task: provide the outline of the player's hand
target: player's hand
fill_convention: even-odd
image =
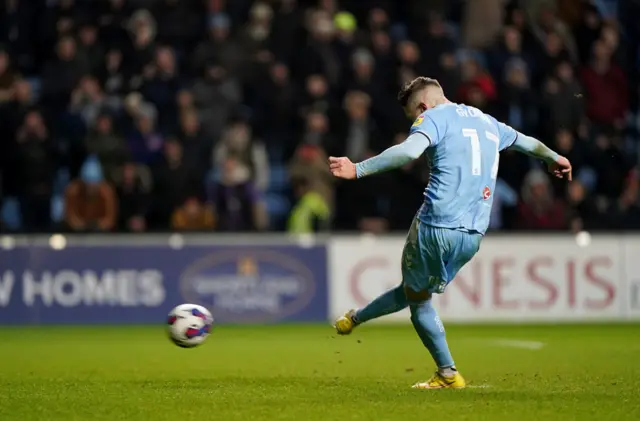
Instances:
[[[329,157],[329,162],[331,173],[336,177],[344,179],[351,180],[356,179],[356,167],[354,163],[348,158],[344,157]]]
[[[566,158],[560,155],[555,162],[549,164],[548,167],[549,172],[553,173],[556,177],[560,178],[564,178],[566,177],[568,181],[572,181],[572,169],[570,161]]]

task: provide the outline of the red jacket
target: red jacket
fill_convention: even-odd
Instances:
[[[595,71],[591,66],[585,67],[582,71],[582,80],[587,96],[587,115],[594,123],[608,124],[612,124],[616,121],[624,118],[629,105],[628,90],[628,84],[627,79],[623,71],[616,64],[611,64],[607,72],[600,74]]]

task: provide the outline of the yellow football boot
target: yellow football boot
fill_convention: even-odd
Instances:
[[[335,321],[334,326],[336,330],[339,335],[346,335],[350,334],[357,325],[353,318],[354,318],[356,311],[354,310],[350,310]]]
[[[416,384],[412,386],[415,389],[441,389],[446,388],[457,389],[461,389],[466,387],[466,383],[464,379],[460,373],[456,372],[450,376],[446,376],[440,373],[441,372],[436,372],[431,379],[426,382]]]

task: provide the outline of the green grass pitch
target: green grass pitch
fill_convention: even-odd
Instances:
[[[0,328],[0,420],[41,421],[99,420],[156,421],[191,420],[241,421],[264,420],[328,421],[487,420],[531,421],[570,420],[640,420],[640,325],[538,326],[449,326],[447,335],[459,368],[473,387],[465,390],[418,391],[410,389],[411,383],[428,378],[434,366],[410,326],[363,326],[348,337],[336,337],[329,326],[311,326],[217,327],[205,345],[195,349],[181,349],[168,342],[161,327],[72,327]]]

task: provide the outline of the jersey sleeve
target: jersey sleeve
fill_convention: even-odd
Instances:
[[[435,122],[432,117],[426,114],[422,114],[415,120],[410,129],[410,135],[418,133],[424,136],[428,139],[429,143],[429,147],[434,146],[438,144],[440,140],[440,130]]]
[[[502,151],[512,146],[515,142],[518,136],[518,132],[510,126],[496,120],[500,142],[499,147],[499,151]]]

